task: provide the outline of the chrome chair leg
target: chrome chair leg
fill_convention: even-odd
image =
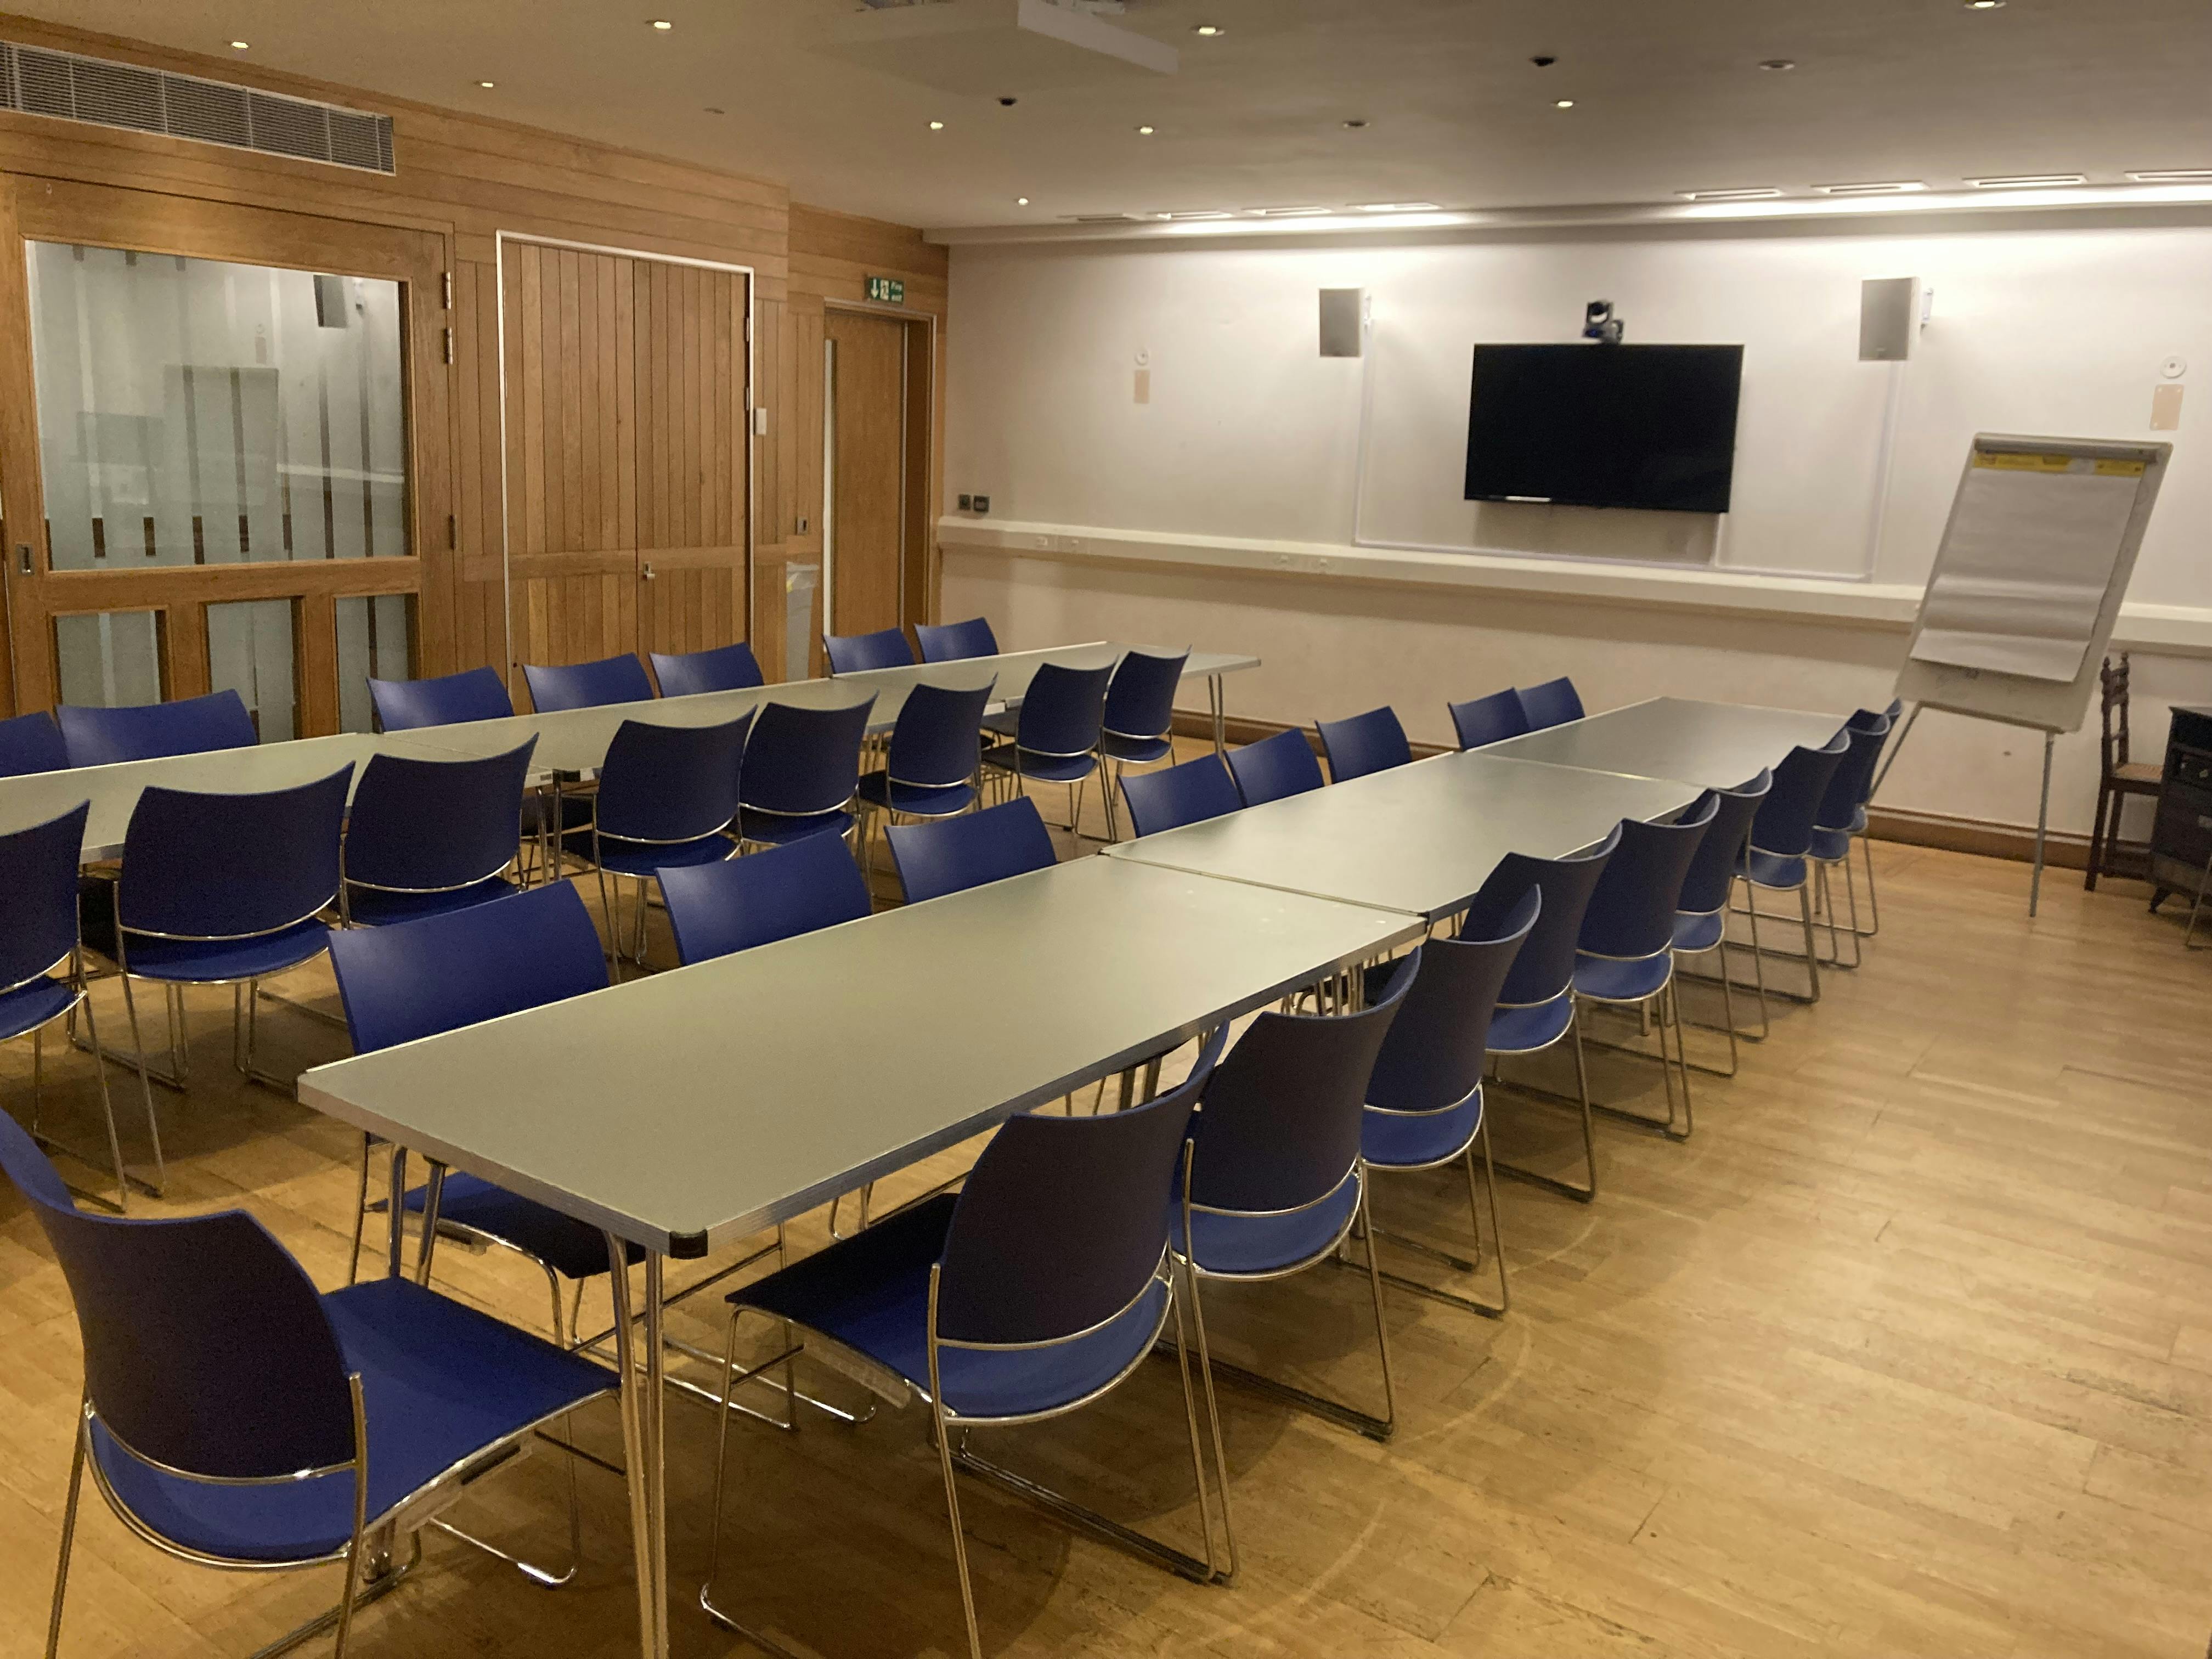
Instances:
[[[1751,945],[1761,1024],[1759,1040],[1763,1042],[1768,1039],[1771,1031],[1767,991],[1764,974],[1764,951],[1759,938],[1759,915],[1755,890],[1746,878],[1744,884],[1752,940]]]
[[[56,1659],[64,1613],[64,1606],[76,1526],[79,1510],[85,1459],[85,1432],[82,1399],[73,1439],[73,1452],[51,1602],[49,1626],[45,1652],[46,1659]]]
[[[80,1000],[87,1026],[88,1045],[94,1056],[110,1160],[115,1180],[115,1196],[112,1202],[117,1215],[128,1215],[128,1190],[135,1177],[131,1176],[122,1154],[107,1072],[106,1054],[99,1039],[88,990],[82,990]],[[71,1157],[90,1167],[97,1167],[94,1160],[43,1129],[43,1026],[32,1032],[33,1064],[29,1131],[40,1147]],[[155,1190],[142,1180],[137,1184],[151,1194]],[[108,1202],[93,1194],[94,1202]],[[72,1020],[76,1010],[70,1011]]]
[[[1578,1099],[1524,1085],[1507,1085],[1494,1068],[1492,1075],[1500,1086],[1542,1100],[1579,1108],[1586,1169],[1586,1182],[1581,1186],[1522,1166],[1500,1161],[1495,1166],[1511,1176],[1584,1204],[1593,1202],[1599,1188],[1595,1155],[1594,1109],[1591,1099],[1578,1007],[1568,1028],[1573,1041]]]
[[[1801,884],[1799,887],[1800,907],[1810,991],[1809,1001],[1817,1003],[1821,994],[1817,953],[1814,939],[1809,884]]]
[[[1881,927],[1874,862],[1871,853],[1871,836],[1863,831],[1856,837],[1860,844],[1867,874],[1869,893],[1869,922],[1867,937],[1873,937],[1879,934]]]
[[[361,1252],[364,1240],[369,1200],[368,1197],[374,1149],[373,1139],[365,1133],[362,1138],[362,1158],[349,1264],[347,1282],[349,1285],[357,1283]]]
[[[1239,1564],[1231,1515],[1230,1480],[1221,1420],[1195,1264],[1187,1259],[1179,1259],[1189,1298],[1193,1329],[1197,1343],[1198,1374],[1203,1393],[1213,1452],[1216,1487],[1221,1499],[1224,1550],[1228,1565],[1220,1582],[1233,1586],[1238,1576]]]
[[[1491,1213],[1491,1250],[1498,1285],[1498,1299],[1493,1304],[1455,1292],[1385,1269],[1380,1274],[1386,1284],[1490,1318],[1503,1318],[1510,1310],[1510,1291],[1503,1250],[1495,1175],[1486,1118],[1476,1133],[1483,1152],[1483,1178]],[[1474,1141],[1456,1158],[1465,1174],[1474,1255],[1472,1261],[1422,1241],[1371,1223],[1371,1200],[1368,1249],[1372,1257],[1377,1240],[1385,1239],[1441,1262],[1456,1271],[1471,1274],[1480,1272],[1483,1255],[1481,1203],[1478,1196]],[[1344,1267],[1356,1265],[1339,1258]]]
[[[151,1091],[150,1076],[130,975],[121,975],[128,1018],[131,1031],[135,1062],[141,1085],[142,1098],[155,1164],[155,1180],[152,1188],[154,1196],[161,1196],[166,1185],[166,1171]],[[104,1054],[100,1056],[103,1065],[106,1058]]]

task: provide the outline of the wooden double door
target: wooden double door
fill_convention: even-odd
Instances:
[[[560,665],[631,652],[689,652],[732,643],[749,637],[750,416],[750,276],[744,271],[502,236],[500,248],[507,590],[512,651],[518,662]]]

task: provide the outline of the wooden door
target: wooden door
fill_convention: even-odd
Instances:
[[[501,245],[507,431],[507,564],[513,637],[519,660],[557,665],[635,651],[700,649],[745,639],[748,550],[747,278],[744,273],[507,239]]]
[[[824,316],[830,395],[826,405],[828,580],[827,629],[847,635],[896,627],[903,623],[902,588],[906,546],[907,323],[878,315],[832,309]]]

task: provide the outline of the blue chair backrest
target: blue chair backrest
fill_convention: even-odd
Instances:
[[[345,820],[343,866],[347,881],[397,891],[438,891],[471,885],[500,873],[517,855],[522,797],[536,741],[535,735],[508,752],[477,759],[426,760],[380,752],[369,757]]]
[[[182,1219],[132,1220],[82,1212],[28,1133],[0,1114],[0,1168],[29,1203],[67,1279],[80,1328],[87,1394],[95,1413],[129,1450],[173,1470],[212,1480],[269,1480],[349,1463],[356,1453],[348,1368],[311,1279],[290,1255],[251,1215],[234,1210]]]
[[[1565,676],[1536,685],[1518,689],[1516,694],[1530,731],[1537,731],[1584,717],[1584,708],[1577,691],[1570,678]]]
[[[545,713],[652,700],[656,696],[643,664],[632,653],[584,663],[556,665],[524,665],[524,673],[535,711]]]
[[[912,665],[916,659],[902,629],[895,627],[865,634],[843,636],[824,635],[823,641],[825,653],[832,675],[875,669]]]
[[[61,731],[52,714],[40,711],[0,721],[0,777],[11,777],[65,769],[71,764]]]
[[[1419,967],[1398,969],[1414,976],[1380,1051],[1366,1089],[1366,1103],[1394,1112],[1441,1111],[1464,1100],[1481,1080],[1486,1061],[1486,1038],[1501,988],[1541,909],[1541,892],[1532,887],[1500,923],[1501,931],[1492,935],[1429,939],[1420,946]]]
[[[56,712],[70,767],[101,765],[251,746],[259,741],[252,720],[237,691],[228,689],[203,696],[160,703],[116,708],[62,705]]]
[[[1801,857],[1808,848],[1818,811],[1832,780],[1850,747],[1850,732],[1840,729],[1828,744],[1820,748],[1796,746],[1774,770],[1772,787],[1754,818],[1751,841],[1756,850],[1786,858]]]
[[[1411,763],[1409,744],[1395,712],[1386,706],[1341,720],[1316,722],[1328,760],[1332,781],[1339,783],[1382,770]]]
[[[1620,840],[1593,892],[1578,937],[1578,949],[1600,956],[1621,958],[1646,958],[1670,950],[1686,876],[1717,817],[1718,799],[1708,791],[1680,819],[1669,824],[1625,819],[1619,827]]]
[[[130,932],[192,939],[239,938],[274,932],[310,917],[336,899],[340,878],[340,832],[353,770],[350,763],[324,779],[286,790],[258,793],[204,793],[150,787],[142,792],[127,827],[116,901],[119,926]]]
[[[1077,1335],[1104,1322],[1134,1302],[1159,1269],[1170,1237],[1170,1199],[1179,1203],[1183,1151],[1194,1104],[1208,1081],[1225,1035],[1225,1026],[1209,1036],[1188,1079],[1142,1108],[1093,1117],[1018,1115],[1001,1126],[972,1167],[957,1203],[940,1261],[937,1327],[939,1337],[954,1341],[1006,1345],[1048,1342]]]
[[[1462,750],[1470,750],[1527,733],[1531,729],[1518,690],[1509,689],[1464,702],[1447,704]]]
[[[1194,1136],[1196,1146],[1192,1179],[1193,1203],[1230,1211],[1265,1212],[1298,1209],[1328,1195],[1344,1181],[1359,1152],[1363,1109],[1377,1056],[1418,972],[1421,951],[1417,949],[1382,999],[1356,1013],[1326,1017],[1261,1012],[1216,1068],[1204,1092]]]
[[[1857,810],[1865,805],[1872,793],[1875,767],[1889,735],[1890,723],[1885,715],[1873,714],[1862,725],[1857,715],[1844,727],[1849,747],[1832,776],[1815,815],[1817,827],[1846,831],[1852,826]]]
[[[1111,676],[1102,715],[1103,730],[1123,737],[1146,738],[1167,737],[1172,728],[1173,702],[1189,653],[1164,657],[1132,651],[1125,654]]]
[[[721,647],[683,654],[649,653],[653,671],[662,696],[670,697],[716,691],[760,687],[765,679],[750,643],[740,641]]]
[[[1168,769],[1140,774],[1124,774],[1119,781],[1135,833],[1140,837],[1240,811],[1243,805],[1235,781],[1219,757],[1209,752],[1195,759]]]
[[[76,897],[84,828],[89,803],[82,803],[52,819],[0,836],[0,993],[10,990],[43,975],[70,955],[78,939]]]
[[[600,769],[595,810],[598,830],[604,836],[636,842],[671,844],[696,841],[720,830],[737,817],[741,761],[754,715],[750,712],[732,720],[706,726],[672,726],[626,719],[615,734]]]
[[[1546,1004],[1570,989],[1581,927],[1593,892],[1621,837],[1619,825],[1597,846],[1556,860],[1507,854],[1485,883],[1462,921],[1462,929],[1486,938],[1504,933],[1531,886],[1541,890],[1541,910],[1499,994],[1499,1003],[1511,1007]]]
[[[912,786],[937,787],[965,782],[975,775],[980,765],[981,717],[994,688],[989,684],[970,690],[956,690],[926,684],[912,686],[902,708],[889,744],[886,766],[890,780]]]
[[[1048,833],[1033,802],[1025,796],[983,811],[921,823],[890,826],[885,832],[908,902],[919,902],[1052,866],[1057,860]]]
[[[1685,878],[1678,907],[1683,914],[1711,915],[1726,906],[1733,880],[1746,854],[1752,823],[1772,786],[1773,774],[1764,768],[1754,778],[1732,790],[1711,791],[1690,809],[1694,817],[1708,796],[1715,802],[1717,811]]]
[[[574,884],[560,881],[461,910],[377,927],[340,931],[331,939],[332,964],[356,1051],[368,1053],[602,989],[609,984],[605,957],[591,916]]]
[[[1072,757],[1095,750],[1103,729],[1103,707],[1112,672],[1110,665],[1085,670],[1045,663],[1037,668],[1023,698],[1018,720],[1017,741],[1020,749],[1039,755]]]
[[[852,799],[858,784],[860,750],[875,698],[872,694],[864,701],[840,708],[810,708],[770,702],[757,712],[743,756],[739,797],[746,808],[788,816],[809,816],[838,810]]]
[[[370,678],[368,682],[379,726],[387,732],[513,716],[514,711],[507,686],[496,671],[488,666],[434,678],[399,681]]]
[[[680,961],[688,965],[870,915],[872,906],[866,882],[842,836],[818,834],[726,861],[659,870],[659,878]]]
[[[1227,763],[1245,805],[1253,806],[1322,787],[1325,781],[1304,731],[1292,728],[1229,752]]]
[[[1000,654],[998,644],[988,619],[980,617],[960,622],[939,625],[915,624],[915,632],[921,661],[927,664]]]

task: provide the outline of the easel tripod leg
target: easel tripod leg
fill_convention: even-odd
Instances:
[[[2034,850],[2028,914],[2032,919],[2038,915],[2040,884],[2044,869],[2055,736],[2055,732],[2046,732],[2044,746],[2041,787]]]

